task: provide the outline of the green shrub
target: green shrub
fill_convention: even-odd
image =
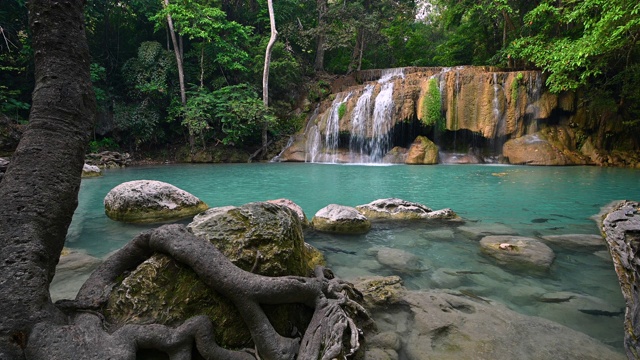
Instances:
[[[446,126],[442,111],[441,96],[436,78],[431,78],[428,83],[428,88],[427,93],[423,100],[422,105],[423,109],[421,121],[424,125],[433,126],[439,131],[444,131]]]
[[[345,104],[344,102],[340,104],[338,108],[338,118],[341,119],[345,115],[346,111],[346,102]]]

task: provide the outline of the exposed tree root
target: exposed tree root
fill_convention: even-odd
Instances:
[[[369,318],[365,309],[353,300],[360,295],[351,285],[336,278],[326,269],[317,268],[314,278],[289,276],[285,277],[267,277],[245,271],[235,266],[210,242],[197,238],[180,225],[168,225],[142,233],[103,263],[84,284],[74,301],[58,302],[58,306],[70,313],[71,326],[42,323],[36,326],[28,343],[27,358],[38,359],[72,358],[77,359],[134,359],[137,350],[147,348],[159,350],[168,354],[171,359],[190,359],[194,346],[205,359],[241,360],[257,358],[267,360],[302,359],[345,359],[358,350],[360,333],[353,319],[359,315]],[[193,317],[175,329],[162,325],[126,325],[109,333],[99,312],[105,303],[118,277],[136,267],[156,252],[164,253],[191,267],[206,284],[231,300],[237,307],[249,329],[257,352],[227,350],[218,346],[213,339],[213,324],[204,316]],[[314,315],[302,339],[287,338],[278,334],[269,322],[260,304],[302,303],[315,309]]]

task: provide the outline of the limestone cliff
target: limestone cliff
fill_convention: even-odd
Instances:
[[[484,67],[430,68],[410,68],[361,71],[350,77],[340,79],[329,98],[318,105],[315,112],[310,116],[305,129],[279,157],[280,161],[334,162],[385,162],[385,155],[394,147],[408,148],[419,135],[427,136],[444,152],[466,153],[480,149],[485,161],[498,161],[527,164],[552,165],[593,164],[606,165],[640,166],[638,152],[640,141],[637,136],[626,134],[625,149],[637,151],[613,152],[606,150],[616,146],[602,139],[624,139],[624,128],[614,121],[606,122],[603,114],[591,114],[580,94],[569,93],[551,94],[544,85],[545,77],[538,71],[506,71]],[[440,104],[432,101],[433,84],[440,93]],[[530,142],[524,136],[534,137],[543,141]],[[501,152],[503,143],[510,150],[505,153]],[[440,156],[445,160],[452,157]]]

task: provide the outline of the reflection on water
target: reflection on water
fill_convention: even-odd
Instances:
[[[141,231],[153,226],[125,224],[112,221],[105,217],[102,201],[109,190],[122,182],[143,179],[165,181],[196,195],[212,207],[283,198],[291,199],[303,208],[310,219],[319,209],[331,203],[353,206],[367,203],[380,198],[396,197],[424,204],[434,209],[451,208],[466,220],[466,224],[402,224],[376,223],[370,233],[360,236],[339,236],[307,232],[306,240],[324,251],[331,266],[340,277],[347,278],[363,275],[400,275],[410,289],[441,289],[472,294],[491,301],[501,302],[517,312],[545,317],[586,333],[604,342],[620,348],[623,335],[621,309],[624,304],[613,268],[604,251],[567,250],[550,244],[557,256],[548,274],[535,274],[512,270],[499,266],[490,258],[480,254],[477,233],[468,228],[501,233],[506,231],[532,237],[562,234],[599,234],[591,217],[612,200],[640,198],[637,188],[638,170],[585,167],[529,167],[488,165],[388,166],[354,166],[311,164],[271,164],[174,165],[108,170],[103,178],[83,180],[77,209],[67,240],[67,247],[83,249],[93,256],[102,257],[121,246]],[[405,266],[381,263],[378,258],[380,249],[402,251],[415,256]]]

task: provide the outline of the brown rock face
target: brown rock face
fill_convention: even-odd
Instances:
[[[532,134],[511,140],[505,143],[503,147],[503,154],[509,161],[512,164],[543,165],[567,165],[569,162],[563,152],[555,147],[545,139],[538,134]]]
[[[421,165],[438,164],[438,155],[439,151],[437,146],[430,140],[424,136],[418,136],[413,143],[410,148],[405,161],[406,164]]]

